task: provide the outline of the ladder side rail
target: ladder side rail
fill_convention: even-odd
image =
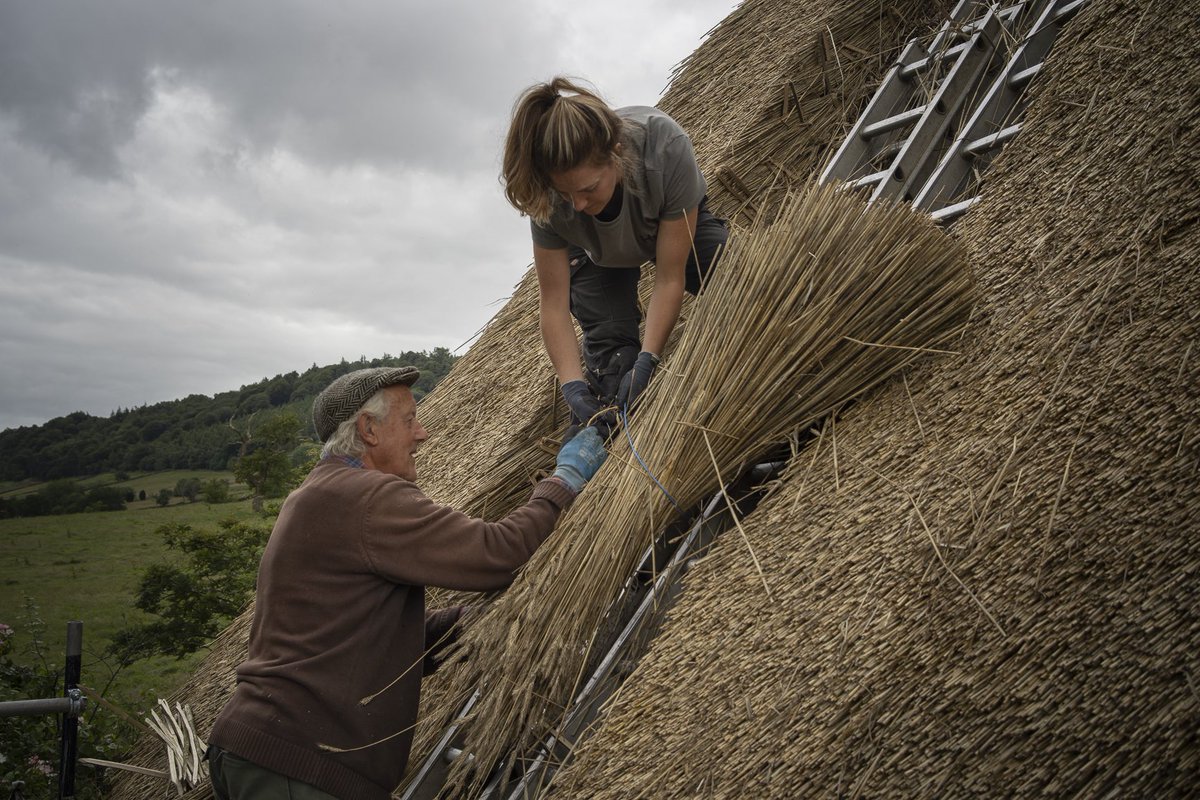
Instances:
[[[449,726],[420,767],[409,780],[404,791],[400,796],[400,800],[436,800],[442,789],[449,771],[449,766],[455,758],[464,756],[453,745],[458,734],[460,726],[480,696],[479,689],[475,691],[459,712],[454,722]]]
[[[722,508],[724,495],[719,491],[709,503],[668,563],[658,574],[652,587],[584,687],[576,697],[558,734],[548,736],[536,758],[506,796],[508,800],[523,800],[537,797],[546,782],[568,758],[578,736],[594,721],[601,707],[621,682],[613,679],[622,657],[631,644],[635,644],[666,610],[678,594],[668,591],[677,585],[679,577],[692,557],[707,546],[715,536],[707,531],[714,523],[728,516],[728,511]],[[485,794],[479,800],[490,800],[494,795]]]
[[[925,111],[910,135],[906,144],[887,170],[888,175],[873,192],[871,200],[899,198],[904,199],[925,166],[930,164],[934,150],[942,140],[949,125],[966,100],[968,94],[978,83],[992,61],[1002,26],[994,11],[989,11],[984,22],[972,37],[971,46],[964,50],[925,107]]]
[[[908,43],[898,59],[888,71],[865,110],[854,124],[840,147],[820,176],[819,183],[826,184],[835,181],[849,181],[864,164],[868,163],[887,142],[876,140],[863,134],[866,128],[893,115],[908,105],[915,91],[916,83],[905,78],[903,73],[907,65],[928,57],[928,52],[914,39]]]
[[[1011,77],[1042,64],[1066,18],[1060,15],[1063,5],[1062,0],[1049,0],[1043,4],[1034,24],[1007,64],[996,77],[987,93],[928,179],[914,201],[914,207],[929,211],[946,206],[965,190],[973,167],[989,163],[992,157],[987,151],[997,148],[1019,131],[1019,123],[1009,124],[1020,111],[1025,83],[1015,83]],[[990,135],[997,135],[993,142],[984,141]]]

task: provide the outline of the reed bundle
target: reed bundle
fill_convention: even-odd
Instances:
[[[640,456],[681,508],[697,502],[772,444],[836,411],[923,354],[933,352],[959,331],[968,313],[971,285],[961,249],[922,216],[903,208],[865,208],[860,198],[814,185],[787,203],[775,221],[739,238],[722,260],[716,276],[693,308],[688,327],[633,420],[630,434]],[[458,767],[451,780],[471,789],[510,748],[527,748],[554,726],[579,685],[592,636],[641,552],[675,514],[673,503],[637,465],[628,439],[617,441],[610,459],[518,580],[464,636],[461,654],[468,657],[452,676],[449,697],[462,698],[479,686],[483,694],[468,726],[467,745],[478,773]],[[444,720],[458,709],[444,707],[430,712]]]

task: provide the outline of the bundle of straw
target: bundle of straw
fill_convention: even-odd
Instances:
[[[693,313],[677,349],[647,393],[627,437],[615,443],[610,459],[514,585],[461,640],[460,663],[447,692],[426,711],[447,722],[476,687],[482,694],[465,725],[466,747],[474,758],[457,760],[448,782],[453,791],[473,793],[509,750],[523,751],[555,727],[580,684],[594,633],[644,548],[676,514],[673,502],[686,508],[703,498],[771,445],[827,416],[955,335],[967,318],[972,292],[961,249],[920,214],[904,208],[865,207],[858,197],[813,185],[786,202],[774,222],[756,227],[733,243]],[[637,463],[633,449],[666,490],[661,490]]]

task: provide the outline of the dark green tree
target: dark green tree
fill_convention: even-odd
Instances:
[[[167,488],[162,488],[158,493],[155,498],[157,504],[164,507],[168,505],[173,495],[172,489]]]
[[[278,497],[284,494],[294,479],[293,471],[289,456],[296,445],[299,432],[302,426],[297,416],[289,412],[284,412],[270,418],[251,434],[245,444],[245,451],[238,460],[234,468],[235,478],[250,487],[257,497]]]
[[[211,504],[223,503],[229,501],[229,482],[224,479],[211,479],[203,484],[201,492],[204,502]]]

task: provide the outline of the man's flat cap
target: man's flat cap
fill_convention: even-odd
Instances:
[[[411,366],[370,368],[354,371],[336,379],[316,397],[313,406],[313,421],[320,440],[324,442],[335,432],[341,423],[353,417],[365,402],[380,389],[395,385],[412,386],[420,377],[419,369]]]

